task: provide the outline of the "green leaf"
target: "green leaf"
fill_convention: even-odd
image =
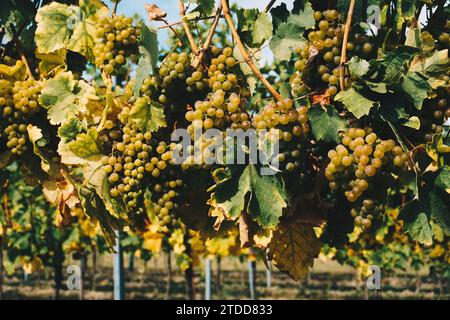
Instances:
[[[370,65],[367,61],[356,56],[354,56],[348,63],[348,65],[351,75],[358,76],[356,77],[361,77],[365,75],[369,70]]]
[[[290,14],[290,13],[285,3],[281,3],[278,7],[273,7],[270,11],[272,18],[272,22],[274,31],[276,31],[276,30],[281,23],[286,22]]]
[[[449,190],[450,188],[450,169],[447,165],[446,167],[441,168],[434,182],[434,185],[438,188],[442,189],[443,190]]]
[[[202,16],[207,16],[211,14],[212,14],[213,11],[215,6],[215,0],[194,0],[193,2],[197,3],[199,5],[192,11],[197,11],[201,13]]]
[[[83,128],[83,126],[81,122],[76,118],[72,118],[62,124],[58,129],[58,135],[62,140],[65,144],[71,141],[76,139],[77,135],[82,132]]]
[[[386,84],[381,82],[381,83],[366,81],[365,83],[370,90],[374,92],[383,94],[388,92]]]
[[[302,37],[303,29],[293,24],[283,23],[279,25],[276,34],[272,38],[270,42],[270,47],[274,55],[278,60],[282,61],[286,61],[290,60],[292,54],[292,50],[301,46],[308,41]]]
[[[333,106],[327,106],[326,111],[319,105],[314,105],[309,109],[308,114],[312,128],[312,132],[317,139],[329,142],[334,142],[339,143],[339,132],[343,131],[347,128],[347,124],[346,120],[339,116],[336,110]]]
[[[57,2],[53,2],[48,5],[40,8],[36,16],[37,27],[35,37],[37,46],[40,53],[49,53],[65,47],[67,46],[73,33],[73,26],[76,26],[79,22],[79,8],[74,6],[69,6]]]
[[[439,226],[445,234],[445,235],[450,236],[450,208],[448,205],[450,197],[447,193],[440,191],[435,188],[429,194],[431,213],[431,217]]]
[[[390,83],[398,82],[401,76],[407,69],[409,63],[413,57],[419,50],[416,48],[405,46],[401,46],[386,55],[381,63],[385,68],[385,72],[383,82]]]
[[[370,100],[359,94],[353,87],[347,90],[339,92],[335,97],[335,101],[339,101],[358,119],[365,115],[368,115],[370,111],[375,105],[375,101]]]
[[[235,219],[239,217],[242,211],[246,210],[254,220],[258,222],[263,228],[273,228],[277,225],[282,214],[282,210],[287,206],[287,200],[283,184],[278,176],[261,176],[254,165],[248,165],[243,169],[240,167],[232,172],[231,177],[224,180],[216,185],[215,191],[213,197],[218,208],[224,211],[224,214],[229,217]]]
[[[252,44],[262,44],[272,36],[272,24],[267,13],[261,12],[261,14],[260,12],[256,21],[254,21],[252,33]]]
[[[148,103],[139,105],[134,105],[131,110],[129,115],[129,119],[135,123],[136,123],[140,130],[144,132],[150,131],[151,132],[157,131],[161,127],[165,127],[167,124],[165,119],[164,110],[164,106],[159,103],[155,101],[148,101]]]
[[[144,23],[141,28],[141,35],[139,43],[139,52],[141,55],[138,63],[135,80],[134,87],[133,87],[135,95],[138,96],[140,92],[140,88],[144,80],[150,75],[155,73],[155,70],[158,59],[158,45],[157,34],[156,30],[149,30],[147,26]]]
[[[433,233],[428,219],[428,215],[430,212],[430,208],[428,200],[428,197],[422,197],[420,201],[415,200],[405,206],[401,213],[401,216],[404,221],[404,227],[405,233],[408,233],[414,241],[417,241],[425,245],[431,245],[433,241]]]
[[[41,105],[49,111],[47,115],[51,124],[56,125],[60,124],[67,119],[75,116],[79,111],[79,107],[74,103],[77,96],[74,92],[75,86],[77,82],[70,71],[58,74],[55,78],[50,79],[46,82],[39,99]]]
[[[306,29],[310,29],[315,26],[314,11],[310,3],[309,2],[301,3],[302,2],[297,0],[292,11],[287,20],[288,24],[293,24],[299,27]]]
[[[427,78],[417,72],[408,72],[404,78],[401,86],[403,90],[409,97],[409,98],[413,103],[415,107],[419,110],[422,108],[423,102],[427,97],[428,93],[431,89],[427,81]]]
[[[240,9],[237,11],[238,23],[238,28],[241,39],[250,47],[256,47],[262,44],[272,36],[272,24],[267,13],[263,12],[259,12],[259,9]]]

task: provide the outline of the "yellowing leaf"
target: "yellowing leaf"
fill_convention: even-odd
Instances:
[[[291,276],[296,281],[303,277],[309,272],[309,268],[313,265],[314,259],[319,255],[321,245],[315,234],[312,226],[304,224],[300,222],[294,222],[296,223],[282,224],[273,232],[273,237],[268,247],[268,257],[280,271],[285,272]]]
[[[79,8],[74,6],[69,6],[56,2],[52,2],[52,3],[41,8],[36,15],[37,28],[36,30],[35,39],[39,52],[44,53],[49,53],[65,47],[69,41],[72,34],[74,25],[79,24]]]
[[[59,73],[55,78],[50,79],[46,82],[39,99],[41,105],[48,110],[48,118],[51,124],[55,125],[60,124],[66,120],[73,117],[83,110],[80,106],[76,104],[78,93],[75,93],[75,89],[77,82],[71,72]]]
[[[67,5],[55,2],[41,8],[36,15],[37,26],[35,38],[39,53],[50,53],[63,48],[79,53],[88,58],[92,58],[92,50],[95,44],[95,35],[98,24],[97,23],[100,18],[107,15],[109,11],[100,1],[81,1],[79,6]]]

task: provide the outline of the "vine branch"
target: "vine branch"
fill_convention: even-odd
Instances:
[[[345,66],[347,62],[347,46],[349,34],[351,26],[352,18],[356,1],[355,0],[351,0],[349,8],[346,22],[345,26],[345,30],[343,38],[341,57],[340,66],[340,85],[341,91],[345,89],[344,75],[345,77]]]
[[[263,84],[274,97],[279,101],[283,101],[282,97],[264,77],[249,55],[236,29],[232,18],[230,12],[229,6],[227,0],[221,0],[222,5],[225,18],[232,34],[233,38],[234,38],[243,58],[254,74]]]
[[[164,22],[166,26],[164,27],[170,28],[171,31],[175,34],[179,41],[179,46],[183,46],[184,43],[183,42],[182,38],[175,28],[170,24],[169,24],[167,20],[164,19],[160,20]]]
[[[274,4],[275,4],[276,0],[271,0],[267,5],[264,10],[263,12],[266,13],[268,13]]]
[[[182,21],[187,37],[191,47],[194,54],[197,55],[199,50],[191,31],[188,23],[185,17],[186,15],[186,8],[185,8],[183,0],[179,0],[180,16],[181,14],[182,20]]]
[[[219,3],[213,23],[209,31],[208,37],[207,38],[204,44],[199,53],[198,58],[197,56],[192,64],[193,69],[197,69],[200,64],[201,63],[206,52],[210,46],[216,29],[221,16],[222,11],[223,7],[222,8],[222,3]]]
[[[118,4],[120,0],[115,0],[114,3],[113,11],[113,15],[116,15]]]

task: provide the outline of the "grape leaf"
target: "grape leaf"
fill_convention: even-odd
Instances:
[[[213,197],[217,208],[221,209],[227,217],[234,219],[240,216],[241,212],[246,210],[250,216],[264,228],[272,228],[276,226],[282,214],[282,210],[287,206],[287,199],[282,182],[278,176],[261,176],[254,165],[249,165],[242,169],[242,167],[232,170],[231,177],[225,179],[216,185]]]
[[[308,273],[314,262],[314,258],[316,258],[320,252],[321,245],[316,235],[312,226],[298,222],[293,223],[281,223],[279,227],[273,232],[273,236],[267,250],[268,259],[273,261],[274,264],[280,271],[285,272],[295,280],[299,280]]]
[[[58,167],[51,158],[48,151],[49,151],[47,144],[48,144],[48,140],[45,139],[40,128],[36,126],[29,124],[27,127],[27,132],[31,143],[33,147],[33,151],[40,159],[40,166],[42,170],[51,176],[56,177],[59,175]]]
[[[256,44],[255,45],[264,43],[267,40],[272,36],[272,26],[271,22],[267,13],[262,12],[258,14],[258,18],[254,21],[252,33],[252,44]]]
[[[135,79],[134,85],[133,89],[136,96],[138,96],[140,92],[140,88],[144,80],[150,75],[155,73],[155,70],[158,59],[158,47],[157,32],[154,30],[149,30],[147,26],[144,23],[141,27],[141,35],[139,43],[139,52],[141,55],[138,64]]]
[[[435,186],[442,189],[443,190],[449,190],[450,188],[450,170],[448,166],[440,169],[440,171],[434,182]]]
[[[275,35],[272,38],[270,42],[270,47],[274,55],[277,59],[282,61],[286,61],[290,60],[292,54],[292,50],[301,46],[306,43],[306,39],[302,35],[303,29],[293,24],[283,23],[279,25]]]
[[[79,23],[79,9],[74,6],[69,6],[57,2],[53,2],[48,5],[40,8],[36,16],[37,27],[35,37],[37,46],[40,53],[49,53],[65,47],[67,46],[73,33],[73,27]]]
[[[164,110],[164,106],[159,103],[155,101],[149,101],[148,103],[141,106],[133,106],[129,114],[129,119],[137,124],[138,127],[144,132],[148,131],[153,132],[157,130],[161,127],[165,127],[167,124],[165,119]]]
[[[278,7],[273,7],[270,11],[272,18],[272,22],[274,31],[276,31],[278,27],[281,23],[286,22],[290,14],[290,13],[285,3],[281,3]]]
[[[95,128],[90,128],[87,133],[83,133],[78,135],[75,141],[73,141],[68,144],[70,151],[72,151],[74,155],[82,159],[89,160],[100,160],[104,154],[101,147],[100,143],[98,139],[98,133]]]
[[[431,227],[428,219],[428,215],[430,211],[429,201],[422,196],[420,202],[419,200],[415,200],[411,202],[404,207],[401,212],[401,217],[404,221],[404,231],[409,234],[414,241],[417,241],[425,245],[431,245],[433,241],[433,235]]]
[[[46,83],[39,98],[39,101],[42,106],[48,110],[47,116],[51,124],[56,125],[60,124],[67,119],[76,116],[80,110],[78,106],[74,103],[77,97],[76,93],[74,93],[77,82],[74,78],[72,72],[65,72],[59,74],[54,78],[49,79]]]
[[[368,115],[370,111],[375,105],[375,101],[370,100],[366,98],[357,92],[354,88],[347,89],[349,90],[339,92],[335,97],[335,101],[341,102],[355,117],[360,118],[365,115]]]
[[[350,74],[355,76],[360,77],[364,76],[369,70],[370,65],[369,64],[365,59],[362,59],[356,56],[354,56],[348,63],[349,71],[350,69]]]
[[[259,12],[259,10],[255,9],[240,9],[237,11],[238,23],[238,28],[241,39],[250,47],[256,47],[262,44],[272,36],[272,24],[267,13],[263,12]]]
[[[450,208],[448,204],[450,199],[450,196],[446,193],[436,189],[437,188],[433,188],[433,190],[429,193],[429,197],[431,213],[431,217],[439,226],[445,234],[446,236],[450,236]]]
[[[107,15],[110,10],[99,1],[81,1],[79,6],[69,6],[61,3],[53,2],[39,9],[36,16],[37,27],[35,35],[36,44],[40,53],[50,53],[60,49],[65,48],[83,55],[88,58],[92,58],[92,52],[95,42],[94,36],[95,36],[99,19]]]
[[[202,16],[207,16],[211,14],[213,12],[215,4],[215,0],[195,0],[193,1],[199,5],[192,11],[198,12],[197,11],[201,13]]]
[[[400,46],[391,52],[387,54],[381,62],[381,64],[385,69],[385,73],[383,78],[383,82],[388,83],[394,83],[399,81],[403,73],[407,70],[407,66],[413,57],[418,51],[418,49],[413,47],[404,46]]]
[[[83,124],[76,118],[72,118],[67,121],[61,124],[61,125],[58,129],[58,135],[62,140],[65,144],[71,141],[76,139],[77,135],[82,132],[83,128]]]
[[[96,35],[99,23],[99,19],[107,15],[109,11],[106,7],[103,7],[94,13],[87,10],[86,6],[80,6],[80,14],[85,17],[74,27],[73,32],[67,45],[67,49],[72,51],[77,52],[89,59],[93,58],[93,49],[95,45],[96,39]]]
[[[110,196],[110,192],[111,188],[108,181],[107,175],[104,175],[101,185],[100,192],[98,192],[99,196],[103,200],[105,207],[111,215],[115,218],[120,219],[124,221],[128,221],[128,218],[124,203],[120,197],[116,197],[114,198]]]
[[[80,186],[78,189],[78,194],[80,198],[80,202],[86,215],[92,219],[98,220],[106,241],[108,245],[112,248],[115,246],[116,238],[114,228],[118,228],[120,225],[108,212],[105,207],[104,203],[98,195],[94,189],[84,186]]]
[[[327,106],[325,111],[320,105],[314,105],[309,109],[308,114],[310,121],[313,133],[316,138],[328,142],[334,142],[339,143],[340,140],[339,135],[339,131],[343,131],[347,128],[347,124],[345,120],[341,117],[339,115],[333,106]]]
[[[427,78],[417,72],[408,72],[404,78],[401,86],[404,92],[408,95],[410,99],[413,103],[415,107],[419,110],[422,108],[423,102],[427,97],[428,93],[431,89],[427,81]]]
[[[300,1],[296,0],[292,12],[289,16],[287,20],[288,24],[293,24],[299,27],[306,29],[310,29],[315,26],[314,11],[310,3],[308,2]],[[301,5],[300,2],[304,2]]]

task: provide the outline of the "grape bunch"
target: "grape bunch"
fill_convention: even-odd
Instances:
[[[98,26],[97,37],[97,41],[94,47],[93,52],[95,65],[108,74],[112,74],[126,63],[126,57],[137,53],[137,44],[140,34],[140,28],[133,26],[133,19],[122,15],[116,15],[102,18]]]
[[[187,128],[189,132],[193,133],[193,128],[197,126],[206,129],[214,128],[223,129],[229,128],[236,129],[240,128],[245,130],[250,128],[249,114],[245,111],[239,90],[240,89],[239,82],[235,69],[236,61],[232,56],[233,49],[227,47],[221,50],[216,47],[211,48],[212,56],[211,62],[206,73],[196,69],[186,80],[187,86],[194,86],[198,89],[203,89],[203,84],[211,91],[205,100],[199,100],[194,103],[194,108],[188,107],[185,117],[189,124]]]
[[[373,221],[377,218],[381,217],[381,216],[385,211],[385,206],[382,204],[377,205],[375,200],[368,198],[363,200],[361,205],[351,209],[351,215],[354,219],[354,224],[360,227],[364,230],[368,229],[373,225]]]
[[[155,181],[155,184],[152,184],[153,188],[152,193],[152,201],[155,205],[153,207],[153,211],[162,229],[161,231],[165,231],[164,229],[171,225],[174,226],[177,222],[177,216],[176,211],[178,208],[178,202],[180,199],[180,194],[185,190],[185,185],[182,179],[178,177],[175,170],[170,170],[167,175],[163,176],[159,181]]]
[[[275,103],[271,102],[262,109],[258,114],[253,117],[252,122],[254,128],[258,130],[269,130],[269,134],[276,137],[280,140],[280,152],[278,158],[279,163],[283,165],[283,170],[290,172],[301,166],[302,146],[304,139],[310,131],[308,113],[308,109],[305,105],[295,108],[294,103],[290,98]]]
[[[329,182],[329,186],[331,190],[340,190],[344,191],[345,196],[348,201],[353,203],[360,199],[363,194],[369,190],[371,182],[377,174],[379,175],[385,172],[391,172],[389,166],[400,168],[404,167],[409,158],[408,153],[403,151],[401,147],[396,144],[394,140],[381,140],[371,128],[364,129],[358,128],[351,128],[342,136],[342,144],[339,144],[335,149],[328,152],[328,157],[330,161],[325,170],[325,175]]]
[[[42,83],[31,79],[20,81],[15,81],[14,84],[5,79],[0,79],[0,105],[2,116],[2,125],[3,129],[1,135],[7,138],[6,146],[10,149],[13,154],[18,155],[23,155],[26,151],[29,140],[27,131],[27,127],[30,123],[34,115],[39,111],[40,107],[38,97],[42,89]]]
[[[146,200],[145,190],[150,186],[151,200],[154,204],[152,211],[157,219],[162,230],[170,224],[175,222],[175,211],[178,206],[176,202],[180,195],[179,190],[185,187],[183,182],[176,173],[172,160],[172,151],[175,146],[157,138],[158,132],[143,131],[133,122],[129,119],[130,107],[125,106],[117,116],[120,122],[116,123],[112,120],[106,120],[105,129],[113,131],[118,130],[121,134],[113,140],[111,154],[102,158],[103,170],[108,176],[111,197],[123,202],[128,212],[134,214],[143,214]],[[145,95],[135,99],[134,106],[139,108],[148,105],[150,98]]]
[[[166,90],[172,83],[176,79],[185,80],[189,71],[190,65],[190,60],[188,54],[184,52],[180,53],[173,52],[166,57],[161,66],[159,70],[159,75],[162,80],[162,87],[158,98],[159,102],[163,104],[167,102]],[[153,81],[154,86],[157,82]]]
[[[296,72],[291,79],[293,96],[298,96],[302,94],[306,88],[303,77],[303,74],[307,68],[308,61],[312,52],[317,52],[317,56],[313,58],[318,62],[314,77],[319,82],[328,87],[328,91],[331,95],[335,95],[338,91],[338,86],[340,74],[341,55],[344,29],[340,25],[339,14],[337,10],[327,10],[323,12],[317,11],[313,14],[316,21],[316,29],[308,33],[308,38],[309,42],[296,49],[298,57],[294,65]],[[374,45],[369,41],[369,37],[363,33],[354,32],[350,35],[350,39],[347,45],[347,56],[350,58],[355,55],[366,58],[373,54]],[[344,82],[345,88],[349,88],[351,84],[351,77],[346,71]]]
[[[439,88],[436,92],[436,97],[432,99],[426,100],[422,109],[424,126],[429,133],[425,134],[425,139],[427,142],[431,142],[434,134],[439,134],[443,132],[443,124],[450,116],[450,106],[448,103],[449,99],[450,99],[448,90],[444,88]]]

